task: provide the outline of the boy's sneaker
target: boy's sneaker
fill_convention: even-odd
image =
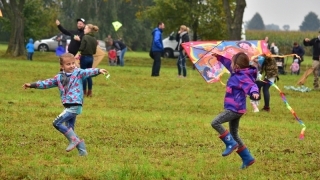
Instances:
[[[270,108],[268,107],[264,107],[263,106],[262,111],[270,112]]]

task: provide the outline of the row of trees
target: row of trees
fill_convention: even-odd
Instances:
[[[87,22],[99,26],[99,32],[96,38],[103,39],[110,33],[114,38],[121,37],[126,43],[130,47],[134,50],[147,50],[151,42],[151,31],[159,21],[163,21],[166,26],[164,36],[176,30],[183,24],[189,26],[192,31],[194,40],[200,35],[202,40],[209,39],[240,39],[243,14],[246,4],[246,0],[142,0],[60,0],[0,0],[0,8],[3,13],[3,18],[0,18],[0,23],[1,31],[0,38],[6,34],[10,34],[9,43],[6,55],[17,56],[24,55],[24,47],[25,39],[31,38],[38,39],[52,36],[58,33],[55,23],[55,19],[59,19],[62,25],[68,29],[76,29],[76,19],[81,17],[86,19]],[[116,33],[111,24],[116,20],[121,22],[123,25]]]
[[[274,24],[266,25],[264,24],[263,19],[259,13],[256,13],[248,23],[247,21],[247,25],[246,28],[250,30],[280,30],[279,26]],[[320,21],[317,15],[313,12],[309,12],[305,17],[304,20],[300,26],[300,31],[315,31],[320,29]],[[290,26],[288,25],[284,25],[283,28],[284,30],[288,31],[290,28]]]

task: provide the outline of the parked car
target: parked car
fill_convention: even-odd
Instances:
[[[164,39],[163,39],[162,43],[163,41],[164,51],[164,55],[162,55],[166,58],[172,58],[177,57],[179,56],[179,52],[176,49],[178,43],[175,38],[176,35],[173,31],[169,36]]]
[[[57,36],[53,36],[53,37],[47,39],[37,40],[34,43],[34,48],[35,50],[44,52],[51,51],[55,51],[58,46],[58,41],[56,39]],[[104,50],[106,50],[105,43],[103,40],[97,40],[100,47]],[[67,38],[67,44],[69,44],[71,40],[70,41],[70,36],[66,36]]]

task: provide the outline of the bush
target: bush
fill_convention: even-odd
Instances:
[[[269,43],[275,42],[279,49],[280,54],[291,54],[292,46],[293,48],[293,43],[296,42],[302,46],[305,49],[306,55],[311,56],[312,54],[312,47],[307,47],[303,45],[303,39],[306,38],[315,38],[318,33],[319,32],[315,32],[305,31],[306,32],[298,31],[267,31],[251,30],[247,30],[246,33],[247,40],[257,40],[264,39],[267,35],[269,38]]]

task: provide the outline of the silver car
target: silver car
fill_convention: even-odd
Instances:
[[[48,39],[36,40],[34,43],[34,48],[35,50],[44,52],[49,51],[55,51],[58,46],[58,41],[56,39],[57,36],[54,36]],[[103,40],[97,40],[100,47],[104,50],[106,50],[105,43]],[[67,44],[69,44],[71,40],[70,41],[70,36],[66,36],[67,38]]]

